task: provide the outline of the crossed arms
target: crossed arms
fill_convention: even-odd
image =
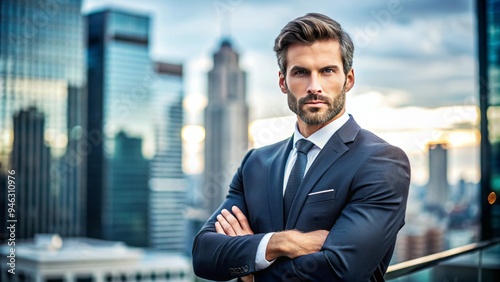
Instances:
[[[385,146],[369,155],[366,160],[359,160],[360,164],[350,184],[348,197],[344,203],[335,202],[344,206],[338,218],[332,218],[333,226],[330,231],[320,230],[305,233],[295,230],[290,230],[273,233],[266,250],[266,259],[271,260],[276,259],[272,265],[265,269],[257,271],[255,265],[256,251],[265,233],[252,233],[260,228],[248,223],[249,213],[246,203],[243,186],[243,169],[250,156],[247,155],[231,184],[229,194],[221,207],[208,221],[197,236],[193,249],[193,264],[195,273],[199,276],[214,280],[227,280],[254,274],[257,281],[286,281],[295,278],[308,281],[366,281],[376,273],[382,278],[392,254],[397,233],[404,223],[404,216],[408,191],[410,170],[408,160],[401,150],[391,146]],[[232,207],[238,207],[239,211]]]
[[[273,261],[280,257],[287,257],[291,259],[312,253],[319,252],[328,234],[328,230],[319,230],[305,233],[295,230],[285,231],[274,233],[269,240],[266,250],[265,258],[269,261]],[[217,222],[215,223],[216,233],[234,237],[235,236],[252,235],[254,234],[250,227],[247,218],[237,206],[233,206],[231,209],[233,213],[229,212],[227,209],[223,209],[217,217]],[[253,274],[239,278],[244,282],[253,282]]]

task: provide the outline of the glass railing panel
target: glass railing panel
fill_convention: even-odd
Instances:
[[[462,281],[479,281],[483,282],[496,281],[500,281],[500,240],[494,240],[477,243],[450,250],[391,266],[386,276],[386,280],[394,282],[447,281],[459,282]]]

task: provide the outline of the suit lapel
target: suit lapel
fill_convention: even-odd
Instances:
[[[287,222],[286,223],[285,229],[293,229],[296,223],[308,194],[327,170],[334,164],[336,160],[349,150],[349,149],[345,143],[352,142],[360,129],[360,128],[352,117],[330,138],[330,139],[322,150],[318,155],[306,174],[299,189],[290,209],[290,214]]]
[[[268,196],[270,212],[270,217],[272,222],[273,230],[280,231],[284,229],[283,202],[283,186],[285,166],[290,152],[292,149],[293,138],[289,138],[288,142],[284,142],[274,157],[271,165],[269,169],[268,180]]]

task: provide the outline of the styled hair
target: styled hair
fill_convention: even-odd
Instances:
[[[354,45],[348,33],[344,31],[339,23],[332,19],[322,14],[316,13],[309,13],[305,15],[289,22],[281,31],[275,40],[274,50],[276,54],[278,65],[282,74],[286,76],[287,62],[287,51],[289,46],[296,43],[300,44],[311,45],[317,41],[333,39],[339,41],[344,74],[346,74],[351,70],[353,61]]]

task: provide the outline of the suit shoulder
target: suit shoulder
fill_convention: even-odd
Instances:
[[[361,129],[359,135],[359,141],[363,147],[367,147],[370,151],[374,152],[378,152],[389,151],[396,153],[398,155],[404,156],[404,158],[408,158],[407,157],[406,153],[400,148],[388,142],[374,133],[370,131],[365,129]]]
[[[374,133],[370,131],[365,129],[361,129],[358,137],[362,138],[363,141],[367,141],[368,143],[386,145],[390,145],[388,142]]]

